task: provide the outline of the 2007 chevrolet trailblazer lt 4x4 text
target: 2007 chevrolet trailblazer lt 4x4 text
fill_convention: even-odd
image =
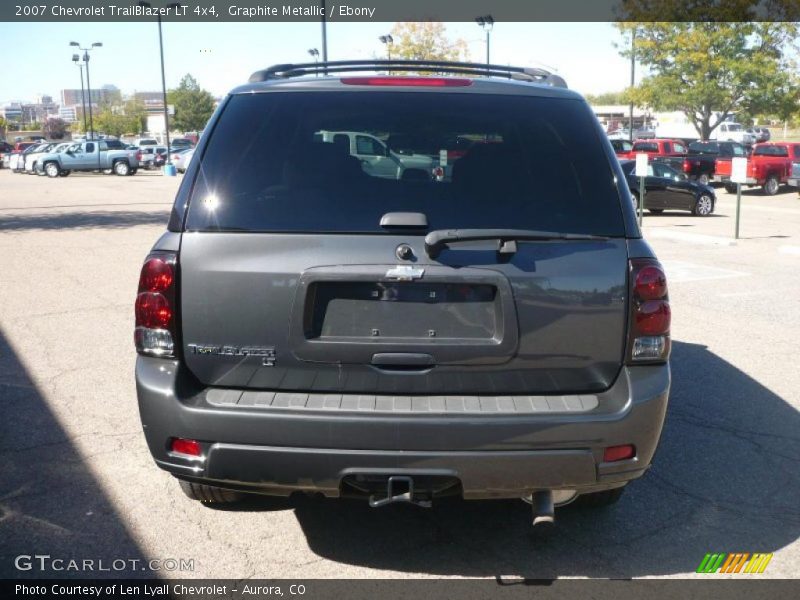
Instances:
[[[249,83],[233,90],[215,111],[177,194],[168,227],[144,261],[136,301],[137,392],[145,437],[157,464],[177,477],[188,496],[207,502],[234,501],[244,493],[287,495],[297,492],[364,497],[373,507],[401,501],[425,506],[448,494],[470,499],[521,498],[532,503],[534,522],[553,522],[555,506],[577,500],[589,505],[610,504],[649,467],[661,434],[669,393],[670,312],[665,273],[638,228],[630,192],[612,148],[585,100],[548,71],[481,64],[402,61],[342,61],[278,66],[254,73]],[[320,132],[362,132],[365,139],[402,139],[405,152],[432,158],[379,177],[351,144]],[[363,74],[365,70],[403,72],[403,76]],[[458,156],[447,151],[459,139]]]

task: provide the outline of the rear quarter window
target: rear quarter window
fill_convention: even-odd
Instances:
[[[786,147],[780,146],[762,146],[754,149],[753,154],[755,156],[763,156],[784,157],[788,157],[788,151]]]
[[[430,229],[459,228],[521,228],[616,236],[624,235],[620,196],[605,146],[589,107],[579,99],[468,93],[373,92],[280,92],[236,95],[230,98],[216,123],[198,169],[186,220],[186,229],[200,231],[232,231],[384,233],[379,224],[386,212],[420,212],[426,215]],[[357,136],[354,153],[371,148],[372,153],[353,155],[345,137],[338,131]],[[402,140],[403,153],[385,152],[387,140]],[[463,152],[452,152],[453,140],[462,140]]]

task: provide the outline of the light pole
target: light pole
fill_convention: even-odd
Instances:
[[[631,33],[631,77],[630,86],[632,91],[635,84],[635,40],[636,30],[632,28]],[[633,143],[633,112],[634,108],[633,99],[631,98],[629,109],[629,141]]]
[[[475,18],[476,23],[485,31],[486,35],[486,61],[487,65],[490,64],[490,35],[493,28],[494,20],[491,15],[486,15]]]
[[[328,63],[327,40],[327,26],[326,4],[325,0],[320,0],[321,10],[321,26],[322,48],[322,57],[323,63]],[[325,66],[324,71],[327,76],[327,69]]]
[[[102,47],[103,43],[97,42],[93,43],[90,48],[82,48],[78,42],[72,41],[69,46],[77,47],[84,52],[83,59],[86,69],[86,84],[88,100],[89,118],[89,134],[88,139],[94,139],[92,107],[91,87],[90,83],[89,62],[90,59],[89,52],[95,48]]]
[[[84,124],[84,131],[87,131],[86,111],[86,107],[84,91],[83,74],[83,66],[80,62],[80,56],[77,54],[72,54],[72,61],[78,66],[80,70],[81,88],[81,99],[82,113]]]
[[[386,46],[387,52],[387,57],[390,61],[392,57],[391,55],[393,44],[393,37],[389,34],[383,35],[379,37],[380,42]]]
[[[167,99],[167,92],[165,79],[164,55],[162,30],[161,11],[157,11],[157,18],[159,35],[160,57],[161,67],[162,89],[164,113],[165,127],[165,138],[167,149],[166,165],[172,167],[169,131],[169,121]],[[179,2],[173,2],[166,5],[167,13],[171,9],[176,9],[181,6]],[[147,8],[152,8],[151,3],[144,1],[140,1],[138,5]]]

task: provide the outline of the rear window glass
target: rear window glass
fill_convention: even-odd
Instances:
[[[374,91],[368,92],[260,93],[233,96],[226,105],[204,153],[191,198],[186,225],[188,230],[302,232],[381,232],[380,219],[387,212],[420,212],[426,215],[429,229],[462,228],[520,228],[615,236],[624,234],[619,195],[592,113],[578,100],[518,96]]]
[[[633,151],[644,152],[659,152],[658,144],[654,142],[638,142],[633,145]]]
[[[788,151],[786,147],[780,146],[762,146],[760,147],[756,147],[753,152],[753,156],[765,156],[788,157]]]
[[[689,144],[689,151],[694,153],[709,154],[716,154],[719,152],[719,148],[716,143],[700,142],[693,142]]]

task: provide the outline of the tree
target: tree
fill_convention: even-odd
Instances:
[[[394,42],[391,50],[393,58],[415,60],[469,61],[469,54],[466,42],[462,38],[451,42],[446,35],[446,28],[442,22],[402,22],[395,24],[391,32]]]
[[[591,105],[614,105],[627,103],[628,99],[625,91],[619,91],[617,92],[607,92],[595,95],[589,94],[585,94],[585,98]]]
[[[4,137],[8,127],[8,123],[5,118],[0,117],[0,136]]]
[[[795,66],[789,51],[798,35],[798,22],[693,22],[618,22],[617,27],[628,40],[634,35],[635,59],[650,72],[636,87],[629,91],[633,102],[660,110],[679,110],[685,113],[703,139],[732,114],[739,112],[750,114],[773,111],[777,105],[783,113],[788,106],[795,106],[798,98],[798,83]],[[729,18],[742,18],[749,3],[745,0],[730,0]],[[629,0],[629,8],[650,5],[650,0]],[[621,54],[630,58],[630,42],[622,43]],[[634,16],[645,17],[650,13],[640,11]],[[672,6],[672,0],[666,0],[666,6]],[[691,18],[702,18],[699,12]]]
[[[51,118],[46,121],[43,130],[44,134],[48,139],[59,140],[64,138],[68,130],[68,125],[62,118]]]
[[[198,131],[204,129],[214,109],[214,98],[208,91],[201,89],[198,82],[188,73],[182,78],[178,87],[168,92],[168,103],[174,105],[175,113],[171,123],[176,129],[183,131]]]
[[[147,113],[144,104],[134,99],[130,99],[123,105],[122,109],[125,115],[130,118],[129,124],[129,128],[126,133],[138,134],[145,131],[147,128]]]

